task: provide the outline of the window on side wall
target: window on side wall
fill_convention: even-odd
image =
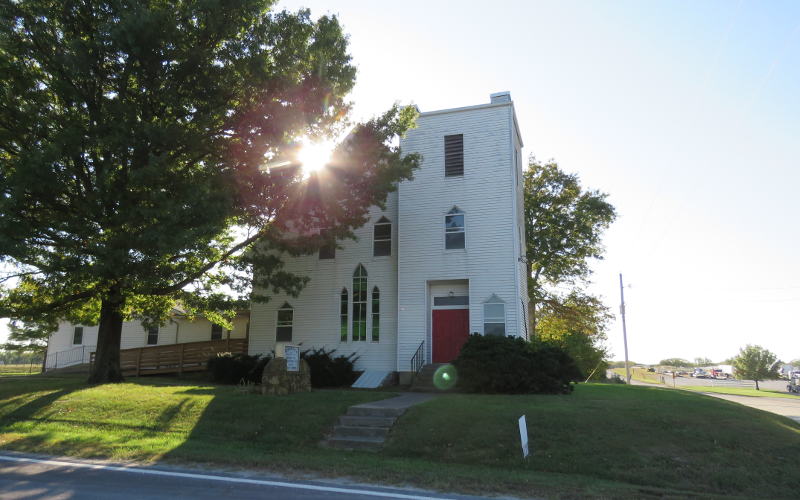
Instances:
[[[367,272],[363,265],[359,264],[356,269],[353,276],[353,291],[352,338],[353,341],[367,341]]]
[[[463,134],[452,135],[444,136],[445,177],[449,177],[464,176]]]
[[[346,288],[343,288],[340,295],[340,342],[347,342],[348,338],[348,292]]]
[[[73,339],[73,344],[82,344],[83,334],[83,327],[76,327],[74,328]]]
[[[158,341],[159,327],[157,326],[150,326],[147,330],[147,345],[157,345]]]
[[[380,332],[380,293],[377,286],[373,288],[372,295],[372,325],[371,340],[374,342],[379,342]]]
[[[445,249],[465,249],[465,214],[455,206],[445,215]]]
[[[391,222],[386,217],[382,217],[374,224],[373,241],[373,256],[391,256]]]
[[[493,294],[483,305],[484,335],[489,335],[506,336],[505,304],[500,298]]]
[[[221,325],[216,324],[212,324],[211,331],[211,340],[221,340],[222,338],[222,333],[223,329]]]
[[[286,301],[277,312],[276,335],[276,341],[281,342],[292,342],[293,318],[293,307]]]
[[[335,259],[336,249],[336,241],[332,241],[320,247],[319,252],[319,260],[331,259]],[[326,237],[326,232],[322,230],[321,235]]]

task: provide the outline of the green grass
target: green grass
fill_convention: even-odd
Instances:
[[[482,464],[513,471],[532,471],[571,474],[636,485],[646,488],[673,488],[691,494],[707,495],[716,493],[735,496],[785,498],[797,495],[795,462],[800,452],[800,425],[783,417],[700,395],[651,387],[595,384],[579,386],[572,396],[499,396],[447,395],[410,411],[388,449],[390,454],[440,460],[445,463]],[[524,414],[527,419],[533,457],[523,461],[518,454],[518,432],[515,419]]]
[[[41,363],[31,365],[24,364],[0,365],[0,377],[9,376],[19,376],[33,374],[39,374],[41,371]]]
[[[757,390],[753,388],[727,387],[712,386],[680,386],[677,388],[702,392],[736,395],[755,397],[774,397],[796,399],[800,398],[800,396],[783,391],[764,389]]]
[[[233,388],[166,379],[136,379],[124,384],[86,387],[82,377],[36,377],[3,380],[0,384],[0,447],[13,450],[123,460],[211,463],[231,467],[261,468],[287,473],[299,472],[466,492],[499,493],[557,498],[622,498],[751,497],[790,498],[796,496],[796,458],[800,453],[800,426],[792,420],[698,394],[647,387],[597,384],[580,385],[571,396],[494,396],[447,394],[410,410],[398,422],[385,449],[377,454],[319,448],[318,443],[349,405],[388,397],[392,393],[365,391],[317,391],[280,398],[240,393]],[[516,419],[524,413],[528,419],[532,457],[522,460]]]

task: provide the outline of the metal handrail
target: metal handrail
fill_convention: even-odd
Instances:
[[[411,359],[411,369],[416,375],[421,370],[424,365],[424,339],[420,344],[418,348],[415,353]]]
[[[95,349],[95,345],[81,345],[69,349],[48,354],[45,363],[45,370],[61,368],[89,362],[86,354]]]

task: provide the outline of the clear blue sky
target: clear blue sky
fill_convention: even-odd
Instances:
[[[655,362],[666,357],[708,357],[719,360],[735,354],[745,343],[758,343],[786,360],[800,358],[800,330],[796,316],[800,309],[800,210],[798,203],[800,143],[800,2],[673,1],[537,2],[336,1],[282,1],[284,8],[309,7],[314,15],[337,13],[351,37],[352,54],[360,72],[353,96],[356,117],[366,117],[386,109],[394,101],[415,102],[423,111],[486,102],[491,91],[511,90],[528,154],[556,159],[564,169],[578,173],[586,185],[609,193],[621,216],[606,236],[607,258],[596,265],[594,288],[616,312],[619,304],[618,272],[633,286],[626,290],[630,357],[639,362]],[[623,356],[621,325],[615,322],[609,331],[609,344],[617,360]]]
[[[630,358],[644,363],[668,357],[709,357],[718,361],[732,355],[747,342],[761,344],[785,360],[800,358],[797,313],[800,309],[800,210],[796,193],[800,179],[800,2],[672,1],[437,2],[408,0],[401,2],[291,0],[278,5],[291,9],[310,7],[313,15],[337,13],[350,36],[352,54],[360,72],[353,95],[356,119],[378,114],[397,100],[431,110],[486,102],[491,91],[511,90],[528,154],[556,159],[564,169],[578,173],[586,186],[608,192],[621,217],[606,236],[607,258],[595,266],[594,289],[616,313],[619,303],[618,272],[633,286],[627,291]],[[616,359],[623,357],[621,324],[613,323],[608,340]]]

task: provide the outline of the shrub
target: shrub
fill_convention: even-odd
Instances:
[[[245,354],[234,354],[227,352],[225,353],[219,353],[208,360],[207,367],[214,382],[226,384],[237,384],[243,379],[246,381],[254,383],[260,383],[264,368],[271,358],[269,355],[265,356],[258,355],[252,356]]]
[[[536,346],[520,338],[472,334],[462,348],[458,357],[453,363],[458,371],[459,387],[469,392],[498,393],[547,393],[551,394],[568,393],[574,389],[572,383],[581,380],[581,374],[573,359],[562,348],[549,346]]]
[[[319,349],[309,349],[301,353],[301,358],[306,360],[309,365],[311,376],[311,381],[312,387],[335,387],[351,385],[357,379],[357,374],[354,369],[354,363],[358,358],[353,352],[348,356],[332,356],[337,350],[326,351],[324,347]]]

